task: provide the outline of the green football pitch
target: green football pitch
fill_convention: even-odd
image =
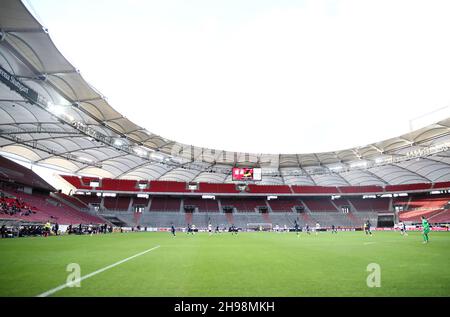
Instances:
[[[152,233],[148,232],[87,236],[34,237],[0,240],[0,296],[36,296],[44,293],[49,296],[165,296],[169,297],[188,296],[362,296],[450,296],[450,232],[431,232],[429,244],[423,244],[420,232],[410,232],[406,238],[397,232],[375,232],[373,236],[367,236],[360,232],[339,232],[336,236],[324,231],[318,235],[301,233],[299,237],[292,233],[257,232],[234,235],[223,233],[210,236],[206,232],[193,235],[178,232],[176,238],[165,232]],[[76,263],[80,266],[81,287],[65,287],[68,276],[75,277],[74,272],[66,270],[69,263]],[[379,272],[367,271],[370,263],[379,264]],[[367,279],[381,282],[373,287],[368,286]]]

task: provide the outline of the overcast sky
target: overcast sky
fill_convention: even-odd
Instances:
[[[450,1],[394,1],[340,1],[336,0],[318,1],[209,0],[197,1],[168,0],[160,1],[132,0],[25,0],[35,11],[59,49],[90,83],[106,96],[111,105],[128,118],[152,132],[182,143],[225,150],[261,153],[300,153],[336,150],[368,144],[408,132],[412,123],[414,129],[450,116]],[[435,114],[422,116],[439,109]]]

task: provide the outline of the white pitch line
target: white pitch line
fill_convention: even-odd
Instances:
[[[61,285],[55,288],[49,290],[43,293],[36,296],[37,297],[46,297],[74,284],[78,283],[86,279],[96,275],[105,271],[121,264],[135,258],[145,254],[156,249],[160,247],[160,245],[157,245],[157,246],[139,253],[127,258],[107,266],[103,268],[88,274],[80,278],[70,282]]]
[[[377,242],[365,242],[364,245],[374,244]]]

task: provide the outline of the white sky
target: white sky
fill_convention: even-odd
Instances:
[[[123,1],[99,0],[26,0],[34,8],[59,49],[90,83],[106,96],[111,105],[128,118],[152,132],[182,143],[225,150],[261,153],[301,153],[337,150],[371,143],[409,132],[410,120],[438,109],[444,109],[412,122],[415,129],[450,116],[450,1],[379,0],[375,1],[312,1],[172,0],[156,1],[134,0]]]

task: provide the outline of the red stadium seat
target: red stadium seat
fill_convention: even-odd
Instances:
[[[251,193],[257,193],[276,194],[291,194],[292,192],[289,186],[285,185],[259,185],[249,184],[248,186],[250,194]]]
[[[219,208],[218,203],[216,200],[209,199],[195,198],[188,198],[184,199],[184,206],[193,206],[197,207],[199,212],[219,212]]]
[[[167,197],[153,197],[151,202],[150,211],[171,212],[178,212],[180,211],[181,203],[181,199],[177,198]]]

